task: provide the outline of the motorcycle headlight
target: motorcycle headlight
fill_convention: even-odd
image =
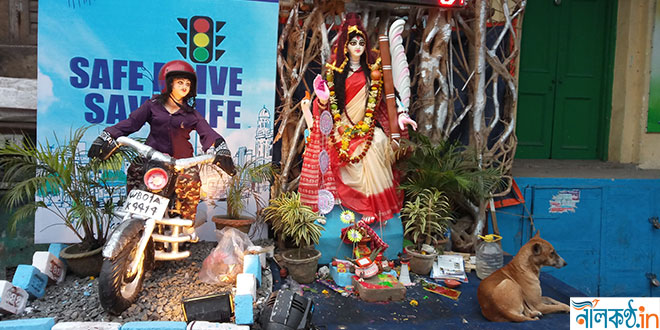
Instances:
[[[146,173],[144,177],[144,182],[148,189],[153,190],[151,191],[157,192],[163,189],[167,185],[168,179],[168,174],[164,169],[160,168],[150,168]]]

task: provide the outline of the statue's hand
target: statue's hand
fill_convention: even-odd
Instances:
[[[413,120],[410,117],[407,112],[403,112],[399,114],[398,119],[398,124],[401,130],[405,130],[405,125],[410,125],[416,132],[417,127],[417,123]]]
[[[313,124],[313,116],[312,112],[310,108],[311,105],[310,102],[311,97],[308,91],[305,92],[306,96],[301,101],[301,110],[303,111],[303,115],[305,119],[308,128],[312,128]]]
[[[322,78],[320,74],[315,77],[313,84],[314,88],[314,91],[318,98],[321,103],[325,104],[329,98],[329,89],[326,82]]]

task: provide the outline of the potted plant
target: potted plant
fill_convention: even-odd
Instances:
[[[10,209],[15,209],[9,223],[9,231],[15,231],[18,222],[32,215],[40,208],[49,211],[77,236],[80,242],[63,249],[59,257],[66,259],[71,270],[80,276],[98,275],[102,262],[101,251],[108,235],[115,208],[123,197],[119,190],[125,185],[120,180],[123,157],[119,152],[104,163],[96,159],[86,163],[86,151],[79,151],[78,146],[88,128],[80,128],[71,134],[68,141],[61,141],[56,138],[55,143],[35,144],[29,141],[19,144],[14,143],[0,149],[0,164],[5,170],[4,180],[16,183],[6,192],[3,200]]]
[[[259,215],[265,204],[261,194],[260,187],[274,175],[271,163],[258,164],[254,161],[249,161],[242,165],[236,167],[236,174],[228,179],[225,193],[226,195],[226,214],[213,216],[213,221],[216,225],[217,230],[229,226],[234,227],[246,233],[249,231],[250,227],[256,220],[256,216]],[[248,216],[243,214],[250,198],[255,201],[256,209],[256,214],[253,216]]]
[[[286,251],[282,254],[288,270],[293,279],[301,283],[310,283],[314,281],[319,258],[321,257],[321,252],[312,247],[319,242],[321,231],[325,229],[315,221],[323,217],[309,207],[301,202],[299,193],[293,192],[280,194],[277,198],[271,199],[269,205],[263,209],[263,216],[265,221],[271,223],[273,230],[280,238],[292,241],[299,248]]]
[[[405,162],[401,162],[399,167],[405,178],[399,187],[404,191],[407,199],[411,199],[425,189],[436,188],[447,196],[454,220],[466,217],[477,220],[479,216],[480,205],[484,205],[485,201],[491,198],[491,193],[502,186],[502,173],[498,168],[486,167],[479,163],[479,159],[474,150],[457,142],[443,141],[436,144],[432,143],[428,137],[415,132],[411,132],[411,140],[402,140],[402,147],[410,150]],[[456,233],[452,231],[452,240],[467,236],[462,233]],[[466,238],[466,245],[459,249],[468,250],[472,247]]]
[[[430,271],[437,253],[430,245],[436,242],[438,237],[444,237],[449,228],[449,224],[451,220],[450,213],[450,207],[446,196],[435,188],[422,190],[412,201],[407,201],[401,211],[401,216],[404,223],[404,235],[410,237],[414,244],[414,248],[406,247],[406,252],[411,256],[410,267],[411,271],[421,275],[427,275]],[[424,245],[429,246],[430,249],[422,247]]]

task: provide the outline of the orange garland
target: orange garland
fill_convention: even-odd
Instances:
[[[372,142],[375,123],[373,116],[375,108],[379,101],[382,88],[382,76],[379,58],[372,67],[370,90],[365,114],[365,118],[354,125],[343,125],[341,122],[341,112],[337,104],[334,87],[334,75],[332,69],[328,70],[326,77],[328,85],[330,97],[330,107],[334,122],[334,127],[339,133],[339,128],[343,126],[343,133],[341,133],[341,145],[339,145],[335,139],[334,134],[330,134],[331,143],[338,152],[341,161],[353,163],[358,163],[366,154],[370,147]],[[366,145],[358,156],[351,157],[348,153],[350,142],[357,137],[366,137]]]

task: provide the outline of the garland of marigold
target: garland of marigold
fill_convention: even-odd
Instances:
[[[380,65],[380,57],[372,67],[372,74],[366,111],[364,119],[353,125],[344,125],[341,121],[341,110],[338,106],[334,88],[334,70],[330,69],[326,75],[330,97],[329,95],[330,108],[333,118],[334,124],[334,128],[338,133],[343,125],[343,133],[341,133],[341,144],[337,143],[334,134],[330,134],[331,143],[337,151],[341,161],[353,163],[358,163],[366,154],[372,143],[375,125],[375,121],[373,117],[375,108],[379,101],[382,88],[382,75]],[[361,138],[366,136],[366,144],[361,153],[357,156],[351,157],[348,152],[351,141],[356,137]]]

